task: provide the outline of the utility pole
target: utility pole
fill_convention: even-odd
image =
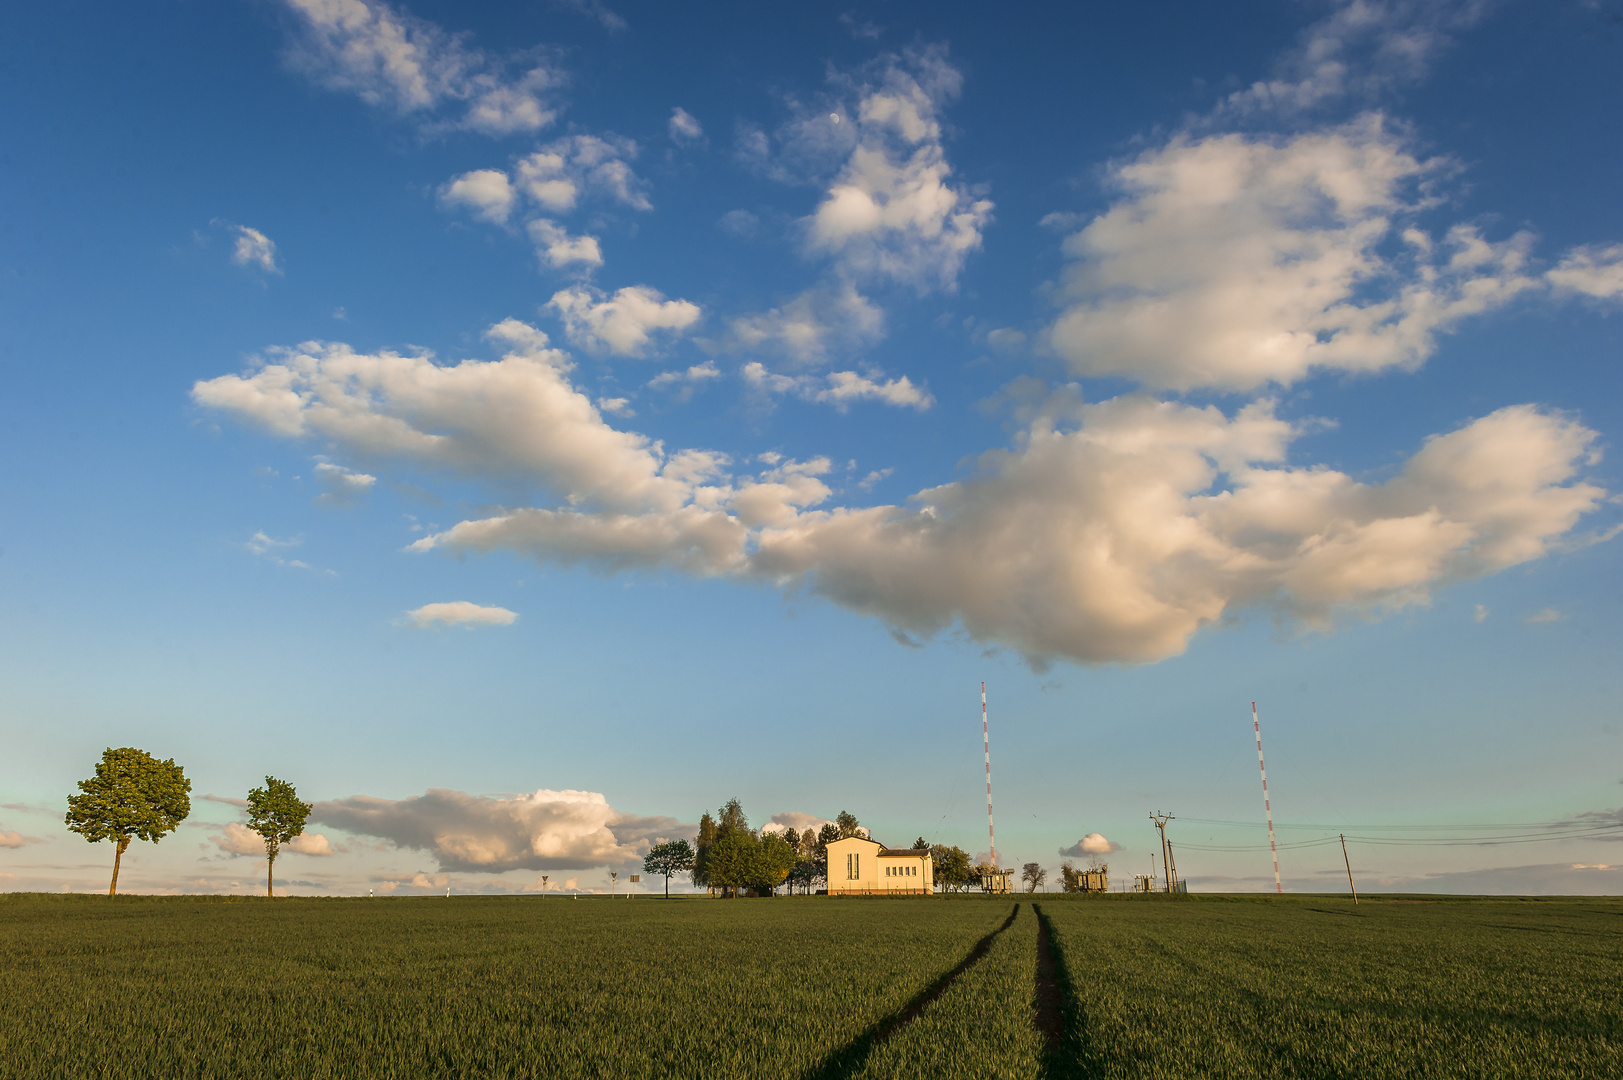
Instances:
[[[1350,868],[1350,859],[1348,858],[1344,834],[1339,834],[1344,856],[1344,862],[1346,866],[1351,890],[1355,905],[1357,907],[1358,901],[1356,890]]]
[[[1256,704],[1253,700],[1252,705],[1254,727],[1265,805],[1265,809],[1276,884],[1276,893],[1282,893],[1282,883],[1279,870],[1275,837],[1271,814],[1271,806],[1268,792],[1258,717]]]
[[[1168,821],[1175,820],[1174,816],[1157,811],[1150,814],[1150,818],[1160,833],[1162,849],[1162,862],[1165,880],[1165,886],[1164,891],[1170,893],[1172,889],[1174,872],[1167,840],[1165,834],[1165,826]]]

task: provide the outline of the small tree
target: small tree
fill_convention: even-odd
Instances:
[[[665,897],[669,898],[669,880],[672,875],[691,871],[695,863],[695,853],[684,838],[659,844],[651,848],[644,861],[643,872],[651,874],[662,874],[665,878]]]
[[[933,878],[941,886],[961,891],[972,879],[972,871],[968,854],[960,847],[937,844],[930,849],[933,866]]]
[[[839,839],[855,837],[863,837],[867,835],[866,830],[861,827],[858,818],[843,809],[837,816],[836,822]]]
[[[1075,892],[1080,890],[1080,875],[1071,862],[1067,860],[1061,863],[1061,875],[1063,892]]]
[[[122,855],[134,837],[156,843],[189,815],[191,783],[172,759],[160,761],[140,749],[126,747],[115,750],[107,747],[93,777],[77,782],[81,794],[68,797],[67,826],[93,843],[109,838],[115,842],[115,862],[108,895],[115,896]]]
[[[303,833],[306,820],[313,807],[299,800],[295,787],[291,784],[267,775],[264,788],[253,788],[248,794],[249,829],[262,837],[267,855],[267,897],[273,896],[273,865],[281,847]]]
[[[918,837],[912,845],[912,850],[923,851],[928,851],[931,846],[923,837]]]
[[[1022,874],[1022,881],[1026,883],[1028,892],[1035,892],[1038,887],[1043,884],[1046,879],[1046,872],[1038,862],[1029,862],[1023,865]]]
[[[755,879],[751,884],[768,895],[775,895],[775,888],[786,880],[796,863],[796,855],[792,846],[782,837],[775,834],[769,834],[762,837],[758,845],[755,862]]]

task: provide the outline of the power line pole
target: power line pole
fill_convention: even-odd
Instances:
[[[1253,700],[1252,705],[1255,735],[1265,804],[1265,809],[1276,884],[1276,893],[1282,893],[1282,883],[1278,866],[1277,851],[1265,770],[1256,703]]]
[[[1174,816],[1157,811],[1150,814],[1150,818],[1159,832],[1162,846],[1162,855],[1163,875],[1165,879],[1165,891],[1170,894],[1172,890],[1172,884],[1174,871],[1170,856],[1170,852],[1164,831],[1166,823],[1171,820],[1175,820]]]
[[[1355,905],[1359,904],[1355,886],[1350,868],[1350,859],[1348,858],[1344,834],[1339,834],[1349,881]]]

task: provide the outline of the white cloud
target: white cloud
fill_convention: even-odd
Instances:
[[[792,393],[805,400],[832,405],[840,412],[845,412],[852,403],[871,400],[898,407],[911,407],[921,412],[934,405],[934,398],[927,392],[914,385],[907,376],[881,381],[885,377],[876,373],[866,375],[851,371],[833,372],[823,376],[791,376],[771,373],[761,363],[752,361],[743,366],[742,375],[748,384],[767,393],[778,394]]]
[[[637,156],[639,149],[636,141],[611,134],[599,136],[581,134],[558,139],[520,160],[514,169],[515,187],[550,213],[566,213],[574,209],[584,195],[596,193],[638,210],[652,210],[645,183],[628,164]]]
[[[1435,349],[1435,339],[1466,317],[1499,307],[1540,282],[1524,272],[1528,236],[1490,244],[1469,226],[1455,226],[1441,242],[1398,221],[1420,205],[1417,190],[1442,164],[1415,159],[1377,115],[1340,128],[1278,140],[1230,134],[1195,140],[1183,135],[1115,169],[1111,179],[1126,195],[1064,243],[1074,263],[1063,291],[1065,306],[1047,340],[1079,375],[1123,375],[1150,386],[1184,390],[1204,386],[1235,390],[1295,382],[1320,369],[1364,373],[1419,366]],[[1383,253],[1401,238],[1401,254]]]
[[[266,854],[263,838],[241,823],[233,822],[226,825],[222,834],[210,838],[215,845],[228,853],[264,858]]]
[[[835,823],[829,819],[808,813],[791,811],[773,814],[768,823],[761,827],[762,833],[781,833],[792,827],[797,833],[803,833],[809,829],[815,832],[820,831],[823,826]]]
[[[892,281],[912,286],[922,294],[934,289],[953,290],[966,257],[982,245],[982,232],[991,219],[993,203],[952,182],[938,112],[960,94],[961,76],[946,60],[944,50],[928,49],[911,53],[905,62],[892,58],[857,89],[855,110],[829,113],[826,126],[850,130],[849,136],[825,136],[818,141],[838,145],[849,138],[850,152],[813,215],[805,223],[807,252],[833,256],[840,273],[857,279]],[[802,121],[797,130],[802,138],[823,126],[822,118]]]
[[[681,107],[674,107],[668,123],[668,135],[673,141],[683,144],[690,144],[701,140],[704,136],[703,128],[697,119]]]
[[[1557,608],[1547,607],[1528,617],[1525,621],[1534,624],[1551,623],[1564,620],[1567,616]]]
[[[369,104],[391,108],[404,115],[430,115],[446,105],[460,108],[462,115],[454,121],[430,123],[429,127],[456,127],[496,136],[537,131],[551,123],[557,113],[548,96],[563,81],[560,73],[540,64],[509,78],[505,66],[436,25],[395,10],[380,0],[284,0],[299,18],[301,34],[287,57],[293,67],[327,88],[352,92]]]
[[[332,505],[347,505],[353,503],[370,490],[376,484],[376,476],[353,471],[341,466],[325,462],[314,465],[314,479],[326,489],[318,498],[317,502]]]
[[[856,485],[860,490],[870,491],[881,482],[891,476],[895,471],[892,466],[881,470],[872,470]]]
[[[484,606],[465,601],[429,603],[406,613],[416,627],[425,628],[438,625],[467,627],[486,626],[503,626],[512,624],[518,617],[517,613],[498,606]]]
[[[316,803],[311,820],[355,834],[378,837],[399,847],[432,852],[442,871],[500,872],[517,869],[545,870],[576,869],[639,862],[651,845],[662,838],[692,835],[693,828],[670,818],[635,817],[612,809],[602,794],[573,790],[541,790],[521,796],[480,796],[444,789],[430,789],[425,795],[396,801],[362,796]]]
[[[603,412],[629,418],[636,415],[630,404],[629,399],[624,397],[615,398],[598,398],[597,407]]]
[[[1473,620],[1479,624],[1486,621],[1490,614],[1490,612],[1486,605],[1480,604],[1476,604],[1473,614]]]
[[[719,378],[722,374],[713,362],[707,361],[700,364],[691,366],[681,371],[666,371],[656,376],[647,383],[647,387],[657,389],[684,383],[689,384]]]
[[[1603,248],[1586,246],[1575,248],[1554,268],[1545,275],[1546,279],[1560,291],[1580,294],[1602,299],[1623,298],[1623,244]]]
[[[557,292],[547,306],[558,313],[565,326],[566,334],[573,343],[592,352],[632,356],[644,356],[653,334],[663,330],[676,336],[700,319],[700,306],[685,300],[666,300],[660,292],[646,286],[623,287],[608,298],[600,291],[582,285]]]
[[[20,848],[31,843],[44,842],[38,838],[28,837],[16,831],[0,831],[0,848]]]
[[[283,851],[319,857],[326,857],[336,854],[336,849],[325,834],[305,832],[283,845]]]
[[[1303,31],[1295,47],[1285,54],[1277,78],[1258,82],[1227,97],[1217,111],[1219,118],[1229,113],[1297,112],[1353,96],[1370,96],[1423,77],[1435,55],[1450,43],[1452,32],[1465,28],[1481,17],[1488,4],[1485,0],[1342,0],[1327,17]]]
[[[605,29],[612,33],[625,30],[628,25],[624,18],[604,5],[600,0],[554,0],[560,6],[572,9],[597,22]]]
[[[665,474],[669,466],[685,467],[690,457],[669,455],[644,435],[612,429],[566,375],[573,364],[565,354],[548,347],[547,335],[514,319],[493,326],[487,336],[509,349],[499,362],[466,360],[454,366],[437,366],[431,355],[361,354],[340,343],[313,343],[270,351],[270,358],[248,373],[198,382],[191,391],[197,404],[224,412],[288,439],[323,439],[351,456],[437,465],[471,475],[527,480],[570,499],[616,510],[675,509],[694,497],[694,484]]]
[[[1060,849],[1058,853],[1063,856],[1074,857],[1106,855],[1122,849],[1122,845],[1109,840],[1096,831],[1083,836],[1076,844]]]
[[[1013,328],[997,328],[989,331],[986,336],[987,343],[994,349],[1004,352],[1011,352],[1019,349],[1026,342],[1026,336],[1023,332]]]
[[[800,367],[827,362],[833,353],[854,351],[883,337],[884,313],[848,283],[832,288],[814,288],[802,293],[780,307],[730,320],[725,340],[710,343],[711,347],[735,351],[774,354]]]
[[[276,244],[262,232],[247,226],[237,225],[232,227],[237,233],[231,261],[240,266],[256,266],[268,273],[281,274],[282,272],[276,261]]]
[[[256,532],[243,545],[250,553],[275,565],[299,569],[314,570],[307,562],[297,559],[286,559],[279,553],[302,544],[302,538],[297,537],[284,540],[275,539],[262,530]],[[332,571],[324,571],[330,575]]]
[[[527,231],[544,266],[560,270],[578,266],[588,271],[603,264],[603,258],[598,239],[591,235],[572,236],[559,224],[549,219],[540,218],[528,222]]]
[[[462,174],[440,188],[439,197],[443,205],[465,207],[477,217],[496,224],[505,224],[515,203],[516,193],[505,172],[493,169],[481,169]]]
[[[971,639],[1013,647],[1038,665],[1057,656],[1090,663],[1151,661],[1180,653],[1202,626],[1258,608],[1311,628],[1330,627],[1340,612],[1377,614],[1429,601],[1431,589],[1542,557],[1552,545],[1586,542],[1571,531],[1607,494],[1578,473],[1598,461],[1594,432],[1565,417],[1515,405],[1431,439],[1390,480],[1367,484],[1330,468],[1285,464],[1294,429],[1265,400],[1228,414],[1136,395],[1037,411],[1014,448],[983,454],[974,477],[918,492],[905,506],[829,509],[828,460],[779,461],[758,476],[730,476],[725,455],[692,450],[669,454],[642,435],[612,429],[566,377],[568,365],[540,332],[509,319],[491,332],[512,349],[500,362],[438,367],[425,357],[360,356],[341,346],[305,346],[250,374],[198,383],[195,398],[288,437],[321,437],[352,453],[444,465],[490,480],[522,475],[567,499],[568,506],[510,509],[421,538],[413,550],[515,551],[543,561],[610,572],[656,569],[757,580],[818,594],[916,636],[960,625]]]

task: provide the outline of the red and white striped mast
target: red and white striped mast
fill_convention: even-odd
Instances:
[[[983,737],[985,753],[986,786],[987,794],[989,843],[991,860],[995,869],[1001,869],[995,847],[995,834],[993,824],[993,810],[989,742],[989,730],[987,720],[987,704],[985,684],[982,680],[981,688],[983,723]]]
[[[1279,868],[1266,776],[1256,703],[1252,701],[1252,706],[1254,726],[1265,807],[1276,886],[1276,893],[1282,893],[1282,885]]]

